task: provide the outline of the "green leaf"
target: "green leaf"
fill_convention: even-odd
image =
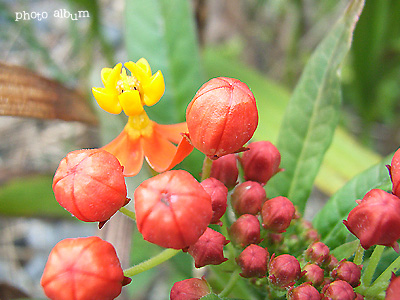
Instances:
[[[199,299],[204,300],[218,300],[223,299],[218,296],[219,295],[213,294],[209,294]]]
[[[278,174],[272,179],[268,188],[271,196],[283,195],[287,197],[303,212],[325,153],[330,145],[340,116],[341,99],[339,73],[341,64],[350,47],[353,29],[364,4],[363,0],[353,0],[341,18],[315,51],[305,68],[299,82],[294,91],[283,120],[278,138],[277,146],[282,156],[282,167],[286,170]]]
[[[193,97],[195,93],[204,81],[203,75],[200,66],[200,60],[195,31],[193,16],[190,6],[190,2],[185,0],[126,0],[126,33],[125,37],[129,60],[136,60],[142,57],[146,58],[152,67],[153,72],[159,69],[164,75],[166,90],[162,99],[155,107],[147,110],[151,118],[158,122],[179,122],[184,121],[186,107]]]
[[[341,245],[331,251],[331,254],[335,256],[339,261],[343,259],[347,259],[353,255],[356,251],[359,244],[359,240],[355,240]]]
[[[29,177],[18,178],[10,181],[1,186],[0,191],[0,214],[11,216],[40,217],[64,217],[73,219],[69,213],[61,207],[55,199],[52,189],[52,176],[33,176]]]
[[[388,171],[385,165],[390,163],[393,154],[392,154],[376,165],[364,172],[356,176],[332,196],[321,211],[318,212],[313,221],[313,225],[317,229],[321,236],[321,240],[330,247],[334,248],[344,243],[349,233],[347,229],[341,221],[345,219],[350,211],[356,206],[355,200],[360,199],[371,189],[379,187],[383,185],[387,185],[390,180]]]

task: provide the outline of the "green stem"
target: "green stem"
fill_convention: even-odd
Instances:
[[[384,250],[385,246],[377,245],[374,250],[370,258],[367,266],[362,277],[362,285],[365,287],[369,287],[377,266],[380,260],[382,254]]]
[[[202,172],[201,181],[202,181],[210,177],[212,164],[213,161],[208,157],[206,156],[203,163]]]
[[[377,278],[371,286],[366,292],[366,295],[371,296],[376,296],[383,292],[387,287],[392,273],[393,272],[400,268],[400,257],[398,257],[395,261],[391,263],[387,269]]]
[[[122,213],[135,221],[136,221],[136,216],[134,212],[124,207],[122,207],[118,210]]]
[[[225,297],[229,295],[229,294],[235,286],[235,285],[239,278],[239,274],[240,270],[238,269],[236,269],[232,274],[228,282],[224,288],[219,294],[219,297]]]
[[[362,247],[360,242],[358,240],[358,246],[356,250],[355,255],[353,262],[358,265],[361,265],[363,261],[364,252],[364,248]]]
[[[124,270],[124,276],[131,277],[132,277],[138,274],[151,269],[155,267],[168,260],[180,252],[180,250],[170,249],[166,249],[157,255],[132,267],[128,269]]]
[[[222,221],[221,232],[227,239],[229,239],[228,226],[228,220],[227,213],[226,213],[222,216],[221,221]],[[226,248],[228,252],[228,259],[230,260],[234,260],[236,256],[236,250],[234,245],[231,242],[226,245]]]

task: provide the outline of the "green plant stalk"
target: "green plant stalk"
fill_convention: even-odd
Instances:
[[[132,267],[125,270],[124,271],[124,276],[131,277],[132,277],[140,273],[144,272],[153,268],[168,260],[180,252],[181,250],[172,249],[168,248],[163,251],[157,255]]]
[[[122,207],[118,210],[122,213],[135,221],[136,221],[136,216],[134,212],[124,207]]]
[[[202,173],[201,177],[201,181],[202,181],[210,177],[212,164],[213,161],[208,157],[206,156],[203,162]]]
[[[392,272],[400,268],[400,257],[398,257],[395,261],[390,264],[388,268],[376,279],[369,289],[366,290],[366,296],[376,296],[383,292],[387,288]]]
[[[236,269],[232,274],[228,282],[224,288],[219,294],[219,297],[227,297],[232,290],[235,286],[239,278],[240,278],[239,275],[240,270],[238,269]]]

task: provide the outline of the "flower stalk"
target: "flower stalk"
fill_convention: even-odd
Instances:
[[[176,255],[180,252],[180,250],[172,249],[168,248],[163,251],[157,255],[132,267],[125,270],[123,272],[126,277],[132,277],[136,275],[151,269],[161,264],[170,259]]]

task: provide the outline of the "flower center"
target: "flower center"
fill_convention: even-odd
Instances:
[[[138,115],[131,116],[129,117],[127,125],[126,124],[125,129],[130,137],[134,139],[138,138],[142,136],[149,137],[152,135],[153,131],[153,125],[154,123],[150,120],[145,111],[144,111]]]
[[[120,80],[117,81],[116,88],[118,93],[120,94],[126,91],[138,90],[141,95],[140,82],[136,77],[132,76],[128,76],[125,68],[124,67],[121,71],[121,73]]]

